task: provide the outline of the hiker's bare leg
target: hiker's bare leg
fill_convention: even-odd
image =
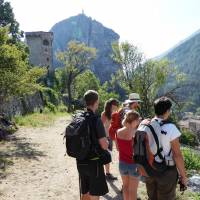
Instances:
[[[129,200],[128,192],[129,190],[129,177],[127,176],[122,176],[123,188],[122,187],[123,195],[123,200]]]
[[[119,152],[118,144],[116,140],[113,140],[115,144],[117,152],[118,150]]]
[[[137,177],[129,176],[129,187],[128,192],[129,196],[129,200],[136,200],[137,198],[137,190],[139,182],[139,179]]]
[[[106,164],[105,167],[106,173],[110,173],[110,164]]]
[[[81,200],[91,200],[89,193],[85,193],[87,194],[83,194],[81,197]]]
[[[98,196],[90,196],[90,200],[99,200],[101,198]]]

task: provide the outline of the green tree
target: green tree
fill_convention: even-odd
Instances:
[[[161,60],[146,60],[143,55],[138,49],[137,47],[127,42],[125,42],[120,44],[116,43],[113,44],[113,59],[121,65],[121,69],[113,76],[111,82],[117,90],[121,90],[122,94],[124,89],[128,93],[135,92],[139,93],[143,102],[141,105],[141,114],[146,117],[147,116],[152,116],[153,112],[152,106],[154,99],[164,95],[169,97],[177,104],[181,101],[177,97],[177,90],[183,86],[184,77],[185,77],[183,73],[178,73],[169,61],[165,59]],[[166,83],[173,79],[178,81],[176,85],[172,84],[167,88],[164,87]]]
[[[37,82],[38,78],[42,76],[44,74],[45,70],[44,68],[31,68],[28,64],[28,60],[24,58],[24,52],[18,49],[18,47],[14,44],[9,44],[7,41],[9,40],[9,36],[8,31],[6,28],[0,28],[0,104],[8,98],[12,96],[20,96],[24,94],[31,93],[35,91],[40,88],[40,86]]]
[[[11,8],[10,2],[4,2],[4,0],[0,0],[0,27],[4,27],[9,26],[9,33],[11,33],[12,37],[10,39],[15,43],[20,40],[21,37],[23,37],[23,31],[20,31],[19,28],[19,24],[15,19],[15,18],[12,7]]]
[[[149,60],[144,63],[144,64],[140,66],[135,70],[135,74],[132,78],[132,79],[134,83],[134,91],[140,94],[141,98],[144,101],[141,105],[141,110],[143,115],[146,116],[153,114],[152,106],[154,101],[157,96],[158,98],[158,92],[161,87],[165,84],[170,72],[169,62],[167,60],[163,60],[157,61]]]
[[[121,71],[120,75],[122,79],[122,81],[126,83],[125,85],[128,86],[129,91],[133,91],[134,87],[133,77],[136,69],[140,66],[141,66],[144,59],[143,53],[141,53],[137,47],[127,42],[123,42],[119,44],[119,43],[116,42],[112,44],[113,54],[112,56],[114,61],[118,63],[121,67]]]
[[[72,98],[73,100],[72,93],[72,87],[74,83],[75,78],[80,74],[84,72],[85,70],[90,68],[91,61],[95,59],[96,54],[96,50],[93,48],[87,46],[83,43],[82,43],[75,41],[70,41],[67,46],[67,50],[63,52],[58,52],[57,57],[60,62],[64,65],[64,70],[65,76],[64,74],[63,80],[65,84],[63,89],[68,93],[69,104],[68,109],[70,113],[72,110]]]
[[[81,99],[86,91],[89,90],[94,90],[98,91],[100,87],[100,83],[99,78],[98,80],[94,73],[89,70],[86,70],[86,71],[76,77],[74,85],[74,97],[78,99]]]
[[[200,115],[200,108],[199,106],[196,110],[196,115]]]

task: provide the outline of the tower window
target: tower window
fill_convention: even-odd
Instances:
[[[43,45],[48,46],[49,46],[49,41],[45,39],[44,41],[43,39]]]
[[[49,62],[49,59],[48,56],[46,60]]]

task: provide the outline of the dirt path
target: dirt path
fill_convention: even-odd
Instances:
[[[63,136],[60,134],[64,131],[67,121],[65,118],[61,118],[54,123],[56,124],[49,127],[39,128],[22,128],[12,137],[10,141],[0,145],[0,156],[3,156],[13,161],[13,165],[9,166],[5,174],[0,176],[0,199],[3,200],[79,200],[79,194],[78,179],[75,160],[64,155],[65,149],[63,142]],[[114,151],[112,165],[113,173],[118,176],[119,181],[112,183],[108,183],[110,192],[105,196],[100,199],[104,200],[122,200],[120,192],[121,186],[121,182],[117,167],[117,153]]]

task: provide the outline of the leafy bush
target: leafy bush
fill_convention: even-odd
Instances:
[[[50,109],[47,107],[45,107],[42,112],[42,113],[47,114],[51,113]]]
[[[67,112],[67,107],[64,105],[62,104],[57,107],[58,112]]]
[[[59,95],[56,91],[50,88],[45,88],[41,91],[44,101],[44,102],[48,107],[47,103],[48,105],[48,102],[57,106],[59,103],[60,102]]]
[[[195,152],[191,149],[187,148],[183,147],[185,148],[182,148],[182,151],[185,163],[185,166],[187,170],[200,170],[200,154],[199,154]]]
[[[177,187],[177,194],[176,192],[177,196],[176,194],[176,200],[200,200],[200,193],[194,192],[189,191],[191,190],[186,190],[183,195],[182,192],[181,193]]]
[[[54,112],[54,114],[57,110],[56,106],[53,104],[49,102],[48,101],[46,107],[48,108],[50,112]]]
[[[200,108],[199,106],[196,110],[196,115],[200,115]]]
[[[199,144],[199,142],[197,136],[188,130],[184,129],[182,129],[182,134],[180,138],[180,142],[183,144],[191,146],[198,146]]]

